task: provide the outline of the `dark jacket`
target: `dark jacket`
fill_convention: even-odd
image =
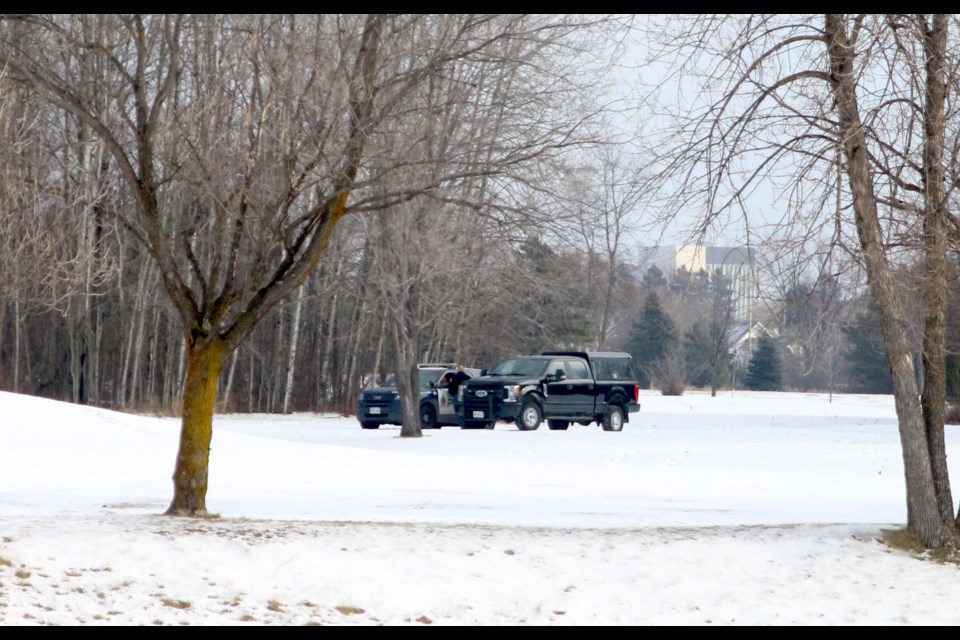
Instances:
[[[464,381],[471,379],[471,376],[462,371],[454,373],[449,385],[448,390],[451,396],[455,396],[458,394],[459,386]]]

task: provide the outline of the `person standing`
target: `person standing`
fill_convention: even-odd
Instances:
[[[465,372],[462,365],[458,365],[454,374],[453,372],[448,388],[448,392],[458,419],[462,421],[461,409],[461,405],[459,393],[460,385],[465,381],[471,379],[471,376]]]
[[[459,388],[460,384],[467,380],[471,379],[471,376],[465,372],[462,365],[458,365],[456,371],[451,377],[448,390],[452,398],[457,398],[458,396]]]

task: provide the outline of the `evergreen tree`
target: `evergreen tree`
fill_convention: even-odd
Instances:
[[[728,384],[731,375],[733,358],[730,353],[728,331],[725,326],[715,323],[696,322],[684,335],[684,353],[687,375],[687,382],[692,386],[704,388],[709,387],[714,395],[716,390]]]
[[[651,289],[661,287],[665,287],[667,284],[667,280],[662,270],[655,265],[651,265],[647,270],[643,276],[643,286],[647,289]]]
[[[960,353],[958,349],[960,345],[960,282],[958,264],[952,264],[948,295],[947,328],[947,351],[945,359],[946,369],[947,399],[954,404],[960,401]]]
[[[769,335],[764,334],[759,337],[757,347],[752,355],[744,381],[745,387],[752,390],[767,391],[781,390],[781,365],[776,343]]]
[[[945,359],[945,370],[947,389],[947,397],[950,402],[957,402],[960,398],[960,357],[954,354],[948,354]]]
[[[697,319],[684,336],[684,342],[687,382],[697,387],[710,387],[712,396],[730,380],[733,359],[730,350],[730,329],[733,321],[734,303],[729,281],[719,269],[710,277],[702,269],[695,274],[682,274],[685,281],[679,290],[684,298],[696,305],[691,311]]]
[[[710,385],[711,377],[711,356],[713,349],[709,336],[703,323],[698,321],[684,333],[684,354],[686,366],[688,384],[696,387],[705,388]]]
[[[790,353],[783,352],[783,380],[787,387],[803,390],[823,390],[832,388],[835,362],[841,340],[839,317],[844,304],[840,285],[833,276],[824,275],[814,282],[795,282],[785,293],[779,326],[779,339],[782,345],[790,345]]]
[[[849,347],[842,355],[848,366],[849,391],[861,393],[893,393],[890,369],[884,348],[878,316],[872,302],[866,311],[857,314],[853,322],[842,329],[849,343]]]
[[[581,349],[595,340],[595,332],[590,317],[588,298],[582,295],[578,266],[560,257],[553,248],[537,238],[528,238],[522,244],[516,254],[517,261],[515,274],[518,280],[531,285],[524,292],[522,319],[513,328],[521,352],[533,353],[546,349]]]
[[[649,388],[658,365],[663,362],[674,346],[677,340],[675,323],[662,307],[658,295],[651,291],[647,296],[641,317],[634,323],[626,348],[634,358],[638,380],[641,386]]]

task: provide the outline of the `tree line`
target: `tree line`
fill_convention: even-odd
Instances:
[[[0,309],[12,309],[12,388],[65,393],[78,402],[177,404],[182,422],[170,514],[204,515],[212,421],[218,403],[271,410],[296,406],[295,396],[348,409],[363,374],[393,364],[405,403],[404,435],[420,435],[416,417],[417,361],[436,352],[465,359],[480,347],[460,342],[452,322],[463,322],[462,298],[484,301],[473,321],[497,325],[484,344],[539,331],[555,317],[513,323],[498,314],[505,303],[522,310],[531,297],[555,293],[497,278],[502,257],[532,253],[542,220],[571,218],[581,198],[565,199],[555,187],[573,152],[596,145],[605,110],[597,100],[597,80],[608,66],[622,19],[565,15],[228,15],[4,15],[0,24],[4,148],[3,224],[10,225],[0,267]],[[32,334],[33,316],[61,314],[64,329],[56,335]],[[457,283],[438,292],[437,283]]]
[[[892,382],[875,306],[867,292],[849,283],[842,284],[836,280],[797,280],[782,290],[771,290],[752,302],[752,334],[745,336],[751,323],[735,319],[730,279],[718,271],[709,275],[704,269],[693,274],[684,268],[667,275],[656,266],[650,266],[637,279],[637,297],[640,303],[621,348],[632,354],[641,386],[670,395],[681,395],[687,388],[708,389],[714,394],[720,389],[739,389],[853,393],[893,393]],[[960,400],[960,348],[960,298],[956,275],[952,275],[948,309],[947,398],[952,404]],[[922,328],[917,284],[922,278],[922,265],[914,265],[897,273],[898,287],[911,313],[910,326],[914,353],[920,356]],[[957,256],[952,257],[951,273],[958,274]]]

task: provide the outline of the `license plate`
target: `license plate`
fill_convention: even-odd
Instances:
[[[474,411],[472,412],[473,418],[483,418],[486,416],[485,415],[484,411]]]
[[[373,415],[380,414],[382,410],[378,407],[373,407],[369,409],[369,414]]]

